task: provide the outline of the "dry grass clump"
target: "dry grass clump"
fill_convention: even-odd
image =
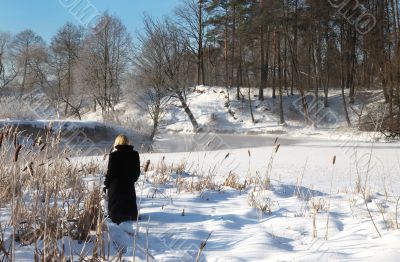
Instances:
[[[157,163],[157,165],[155,169],[155,173],[164,175],[165,174],[169,172],[170,172],[171,169],[172,168],[167,165],[165,160],[165,156],[163,156],[161,160]]]
[[[91,161],[81,166],[81,168],[78,172],[82,173],[83,176],[94,175],[99,173],[100,172],[100,168],[98,162],[94,161]]]
[[[96,189],[88,194],[84,202],[83,208],[79,212],[77,222],[77,231],[78,235],[73,236],[73,238],[82,241],[86,241],[92,230],[96,230],[98,224],[103,220],[104,214],[101,206],[101,202],[102,198],[100,189]]]
[[[275,139],[270,157],[268,161],[265,175],[261,175],[257,172],[255,176],[251,176],[250,171],[248,176],[244,182],[240,182],[237,174],[231,171],[223,182],[216,182],[215,179],[219,171],[218,166],[230,156],[229,152],[224,158],[221,163],[217,163],[208,170],[203,170],[198,163],[196,170],[192,172],[187,171],[187,160],[183,160],[177,165],[168,165],[165,161],[165,157],[163,157],[156,165],[152,172],[148,174],[148,182],[152,183],[152,185],[156,187],[169,184],[176,187],[178,193],[185,192],[201,192],[205,190],[216,190],[221,191],[225,187],[229,187],[241,191],[245,190],[250,186],[267,190],[271,189],[271,184],[272,168],[274,160],[280,148],[280,144],[277,143],[278,139]],[[266,211],[269,209],[263,204],[261,205],[255,204],[260,207],[258,209]],[[251,155],[250,151],[248,151],[250,161]],[[250,170],[250,162],[249,163],[249,170]],[[268,206],[270,203],[265,204]],[[172,182],[176,182],[173,185]]]
[[[94,174],[98,172],[98,167],[94,162],[86,163],[73,163],[69,158],[68,147],[61,144],[60,133],[54,133],[51,126],[44,128],[43,133],[36,136],[23,135],[16,127],[7,127],[0,129],[0,206],[11,209],[11,215],[8,222],[8,226],[0,225],[0,253],[9,260],[14,260],[15,246],[13,241],[7,241],[12,243],[10,248],[5,244],[4,235],[6,228],[12,231],[12,239],[22,245],[34,245],[34,256],[36,261],[65,261],[72,258],[66,256],[66,251],[60,248],[59,242],[64,236],[83,241],[87,241],[91,235],[96,235],[97,227],[103,219],[103,215],[100,204],[101,194],[99,188],[89,192],[82,179],[86,174]]]
[[[268,161],[266,172],[264,177],[260,179],[263,188],[266,189],[270,189],[271,185],[271,180],[273,163],[276,156],[280,148],[280,144],[278,144],[278,138],[276,138],[274,142],[274,147],[273,145],[272,151],[270,157]]]
[[[313,197],[309,200],[309,205],[311,209],[317,213],[327,212],[328,211],[328,207],[329,205],[327,200],[323,198],[319,198]]]
[[[169,172],[165,172],[163,173],[153,173],[150,177],[153,184],[157,186],[166,185],[171,179],[171,173]]]
[[[223,186],[227,186],[241,191],[245,189],[247,185],[247,180],[244,181],[244,183],[241,183],[240,184],[238,175],[231,171],[226,179],[223,184]]]
[[[176,179],[176,183],[177,191],[178,193],[185,192],[201,192],[205,190],[220,190],[221,186],[221,185],[216,184],[213,178],[214,177],[210,175],[200,176],[193,175],[190,177],[184,177],[178,176]]]
[[[162,157],[162,158],[157,164],[153,172],[150,174],[149,175],[150,180],[154,185],[158,186],[167,184],[170,180],[171,178],[171,174],[172,166],[168,166],[165,161],[165,156]]]
[[[172,165],[171,170],[172,172],[176,174],[181,175],[185,173],[187,168],[187,161],[183,160],[181,161],[180,162],[180,163],[175,166],[176,165]]]
[[[194,190],[195,191],[200,192],[206,190],[220,190],[220,185],[219,185],[216,183],[215,182],[213,176],[209,175],[205,176],[201,176],[199,180],[198,178],[198,181],[193,183],[194,182],[189,183],[192,190],[193,188]]]
[[[263,214],[267,213],[271,215],[274,208],[279,205],[277,201],[268,196],[268,192],[273,188],[271,182],[273,163],[275,158],[280,148],[280,144],[278,142],[278,138],[276,138],[274,142],[271,154],[268,160],[265,174],[263,176],[257,171],[255,176],[251,176],[247,179],[243,185],[235,185],[242,189],[240,190],[246,189],[247,186],[252,186],[253,189],[248,193],[247,201],[249,206],[254,208],[258,211],[260,216]],[[234,180],[232,176],[231,177],[227,176],[230,180],[229,182],[234,184]],[[250,150],[248,151],[249,159],[251,156]]]
[[[259,188],[254,188],[253,190],[249,192],[247,200],[249,206],[255,208],[260,212],[260,216],[267,213],[270,215],[272,214],[272,210],[279,205],[277,201],[268,196],[268,192],[266,190]]]
[[[313,197],[309,200],[309,204],[311,211],[312,219],[313,237],[316,238],[317,238],[318,234],[316,222],[317,216],[318,213],[327,212],[329,209],[329,202],[326,200],[322,198],[319,198]]]
[[[151,183],[155,190],[155,192],[158,191],[157,188],[163,186],[174,187],[178,193],[185,192],[200,192],[206,190],[219,190],[223,186],[222,184],[218,185],[214,180],[215,174],[210,171],[207,174],[199,173],[196,171],[193,172],[187,171],[187,161],[183,160],[177,165],[172,164],[168,165],[165,161],[165,157],[161,157],[163,158],[155,165],[154,169],[152,165],[148,170],[153,170],[150,172],[145,172],[146,180]],[[154,197],[154,194],[151,196]]]

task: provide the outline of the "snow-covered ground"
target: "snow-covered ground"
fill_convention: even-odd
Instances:
[[[341,90],[337,89],[330,90],[329,97],[329,107],[325,109],[322,97],[317,100],[311,92],[307,94],[310,119],[318,130],[306,126],[302,107],[301,98],[298,94],[283,97],[283,102],[285,125],[279,125],[279,97],[273,99],[271,89],[265,89],[265,101],[258,101],[258,89],[250,88],[250,95],[255,122],[252,121],[248,96],[248,88],[241,88],[242,99],[238,100],[235,97],[236,89],[230,89],[229,94],[230,101],[228,106],[228,94],[226,89],[222,87],[214,87],[198,86],[187,91],[187,103],[194,116],[202,129],[208,132],[249,134],[282,134],[286,133],[295,134],[317,135],[325,130],[329,132],[339,129],[343,132],[354,133],[358,128],[348,129],[344,113]],[[171,103],[166,109],[166,114],[160,126],[160,132],[191,133],[193,129],[188,117],[180,106],[180,102],[175,99],[171,99]],[[365,116],[367,109],[367,105],[381,101],[381,91],[365,91],[357,94],[356,103],[348,108],[350,118],[355,128],[358,123],[358,115],[362,112]],[[141,124],[149,120],[148,114],[134,103],[122,102],[117,107],[118,113],[125,118],[131,117]],[[86,115],[87,119],[102,119],[98,114],[93,112]],[[318,111],[318,118],[314,117]]]
[[[400,182],[398,144],[375,144],[350,141],[346,143],[331,141],[311,141],[294,145],[281,145],[273,163],[271,171],[272,188],[256,195],[260,201],[264,201],[271,206],[271,214],[261,213],[249,206],[249,197],[254,187],[241,191],[226,187],[213,191],[207,190],[200,193],[185,193],[177,194],[174,185],[175,180],[172,175],[168,186],[155,187],[149,185],[144,191],[144,196],[157,192],[155,199],[144,197],[141,212],[150,218],[149,231],[157,236],[158,240],[150,241],[155,257],[161,261],[173,261],[181,255],[182,250],[196,251],[200,243],[211,233],[204,252],[207,261],[250,261],[287,260],[307,261],[346,260],[350,259],[374,261],[379,258],[388,261],[398,261],[400,254],[397,243],[400,239],[400,232],[390,225],[396,221],[395,202],[400,195]],[[142,160],[149,159],[155,164],[165,155],[165,161],[170,164],[185,161],[189,174],[207,174],[211,168],[216,181],[224,182],[231,171],[237,174],[242,184],[249,177],[266,174],[273,146],[248,149],[228,150],[187,154],[143,155]],[[382,238],[380,238],[369,216],[361,193],[356,192],[357,174],[361,179],[361,187],[365,187],[369,192],[368,206]],[[322,205],[316,216],[316,224],[317,236],[313,238],[313,205]],[[173,245],[167,246],[159,250],[160,244],[167,239],[166,243],[183,242],[184,248]],[[336,155],[335,165],[331,162]],[[327,219],[329,228],[326,234]],[[185,208],[185,216],[181,215]]]
[[[202,261],[337,261],[349,260],[375,261],[379,259],[386,261],[398,261],[400,257],[398,245],[400,234],[396,224],[396,202],[400,196],[399,143],[367,143],[354,140],[343,141],[312,139],[292,143],[278,139],[279,151],[274,145],[261,147],[185,153],[141,154],[141,161],[151,160],[152,168],[136,185],[142,219],[138,225],[136,261],[146,261],[145,250],[148,242],[150,261],[194,261],[201,243],[209,237],[202,255]],[[123,249],[123,259],[132,260],[135,230],[137,226],[136,222],[126,222],[118,226],[108,221],[107,226],[111,241],[111,256],[116,256],[118,250]],[[207,188],[197,191],[187,187],[207,177],[218,186],[213,189]],[[270,177],[271,186],[264,190],[249,182],[257,177],[263,178],[266,174]],[[224,184],[230,174],[235,174],[238,184],[250,184],[242,190]],[[75,161],[97,161],[105,168],[102,157],[76,158]],[[101,182],[99,176],[84,179],[92,186]],[[83,245],[74,241],[72,246],[76,253],[81,252]],[[28,247],[19,249],[21,259],[27,256]],[[264,206],[265,212],[251,206],[251,202]],[[366,189],[367,207],[362,193],[357,188]],[[85,248],[91,250],[92,246],[89,242]],[[314,217],[316,227],[314,232],[313,225]]]
[[[136,261],[146,261],[148,252],[150,261],[195,261],[200,245],[207,239],[200,261],[364,261],[400,261],[400,252],[398,245],[400,234],[397,210],[400,197],[400,159],[398,142],[385,142],[379,133],[369,133],[345,128],[339,93],[331,94],[331,108],[322,110],[319,115],[327,117],[313,127],[304,127],[301,113],[294,98],[284,101],[287,126],[277,124],[277,100],[268,99],[263,102],[253,101],[256,123],[251,122],[247,102],[231,102],[234,118],[224,104],[226,94],[223,88],[197,87],[195,92],[188,94],[189,105],[205,133],[191,134],[191,126],[185,114],[174,104],[169,108],[154,146],[155,153],[140,152],[142,164],[150,160],[151,170],[142,175],[136,186],[141,216],[140,222],[126,222],[118,226],[106,220],[106,242],[110,241],[110,258],[115,258],[120,254],[124,260],[131,260],[136,253]],[[100,187],[105,166],[103,155],[73,158],[74,163],[94,161],[103,172],[82,178],[89,188]],[[93,242],[81,243],[65,238],[59,241],[78,260],[78,254],[93,250]],[[149,120],[144,115],[125,102],[118,107],[123,116],[132,114],[141,115],[135,121],[142,124]],[[33,259],[32,246],[18,246],[16,261],[29,261]],[[75,121],[73,125],[95,128],[99,125],[95,122]],[[3,226],[10,216],[8,209],[1,209],[1,222]],[[18,122],[40,128],[49,122]],[[94,120],[99,119],[97,113],[89,113],[84,118]],[[353,122],[357,121],[356,115],[351,113]],[[276,135],[280,137],[274,145]],[[141,144],[135,144],[140,151]]]
[[[265,101],[258,101],[258,88],[250,88],[250,95],[255,123],[251,119],[248,88],[240,88],[242,97],[239,101],[235,98],[236,89],[232,88],[229,92],[229,107],[227,102],[228,94],[226,88],[218,87],[197,86],[186,90],[187,104],[204,132],[255,135],[264,134],[271,135],[288,134],[292,137],[302,137],[306,136],[348,139],[350,136],[354,139],[367,141],[370,134],[358,131],[359,116],[365,117],[368,112],[372,111],[376,112],[381,111],[384,99],[381,91],[359,91],[356,95],[355,104],[347,107],[353,128],[348,128],[345,117],[340,89],[330,89],[329,94],[329,107],[325,108],[322,97],[317,100],[311,92],[306,95],[307,99],[311,126],[305,124],[301,98],[298,94],[283,96],[283,105],[285,121],[284,125],[279,124],[279,97],[273,99],[271,88],[265,89]],[[124,127],[119,132],[133,131],[135,136],[145,137],[151,133],[152,121],[141,100],[144,96],[127,94],[122,97],[122,101],[115,106],[115,111],[105,115],[100,110],[92,111],[88,108],[82,111],[82,121],[71,119],[67,121],[74,126],[89,127],[94,127],[103,125]],[[59,123],[65,123],[44,93],[38,89],[22,99],[14,102],[15,98],[7,98],[3,103],[5,108],[0,115],[1,123],[15,123],[21,120],[38,120],[40,125],[48,123],[42,119],[55,121]],[[177,99],[171,98],[159,127],[158,134],[172,133],[187,134],[193,133],[193,129],[188,117]]]

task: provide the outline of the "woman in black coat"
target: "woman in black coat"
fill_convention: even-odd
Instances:
[[[136,220],[138,216],[138,213],[136,201],[136,195],[134,183],[137,181],[140,175],[140,161],[138,151],[133,150],[133,146],[129,145],[128,137],[120,135],[116,138],[114,146],[115,150],[110,155],[106,177],[104,182],[105,188],[108,192],[108,210],[109,216],[113,222],[119,224],[122,222],[132,220]]]

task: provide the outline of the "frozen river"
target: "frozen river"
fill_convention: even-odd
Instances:
[[[272,146],[276,140],[276,136],[253,135],[231,134],[198,133],[200,134],[165,134],[158,136],[151,145],[155,153],[156,152],[168,153],[181,152],[209,151],[249,148]],[[280,143],[287,144],[291,144],[296,143],[296,140],[288,138],[281,137],[279,139]]]

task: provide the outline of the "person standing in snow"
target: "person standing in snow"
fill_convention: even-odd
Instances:
[[[132,145],[129,145],[129,139],[124,135],[118,135],[115,140],[114,147],[114,151],[110,154],[107,171],[104,183],[104,191],[107,191],[108,195],[108,212],[109,216],[113,222],[119,224],[122,222],[132,220],[137,220],[138,214],[136,199],[136,195],[134,183],[137,181],[140,175],[140,160],[138,152],[134,150]]]

